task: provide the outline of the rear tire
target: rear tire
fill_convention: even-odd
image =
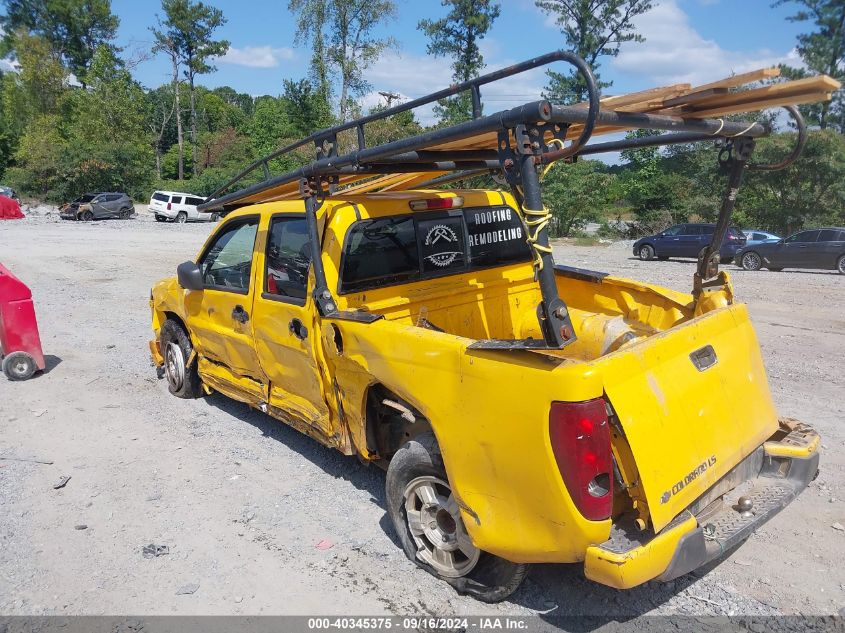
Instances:
[[[837,265],[837,269],[839,273],[845,275],[845,254],[838,259]]]
[[[654,259],[655,255],[655,249],[650,245],[647,244],[640,247],[638,254],[640,260],[644,261],[648,261]]]
[[[36,372],[38,368],[34,359],[31,355],[25,352],[17,351],[19,352],[13,352],[4,357],[2,363],[2,371],[10,381],[20,381],[28,379]]]
[[[160,335],[161,352],[164,357],[164,369],[170,393],[177,397],[185,399],[199,398],[202,394],[201,380],[197,372],[197,361],[191,359],[193,347],[189,336],[181,324],[172,319],[167,319],[161,328]]]
[[[750,271],[759,271],[762,265],[762,259],[755,251],[750,251],[743,254],[741,260],[741,265],[743,269]]]
[[[453,586],[458,593],[470,595],[483,602],[500,602],[517,590],[527,573],[529,565],[513,563],[478,549],[470,542],[458,507],[450,487],[438,445],[432,433],[425,433],[404,444],[391,459],[386,476],[387,511],[406,554],[416,565]],[[409,510],[416,517],[409,519]]]
[[[187,214],[184,212],[179,212],[176,217],[174,221],[177,223],[185,223],[187,220]]]
[[[124,220],[126,220],[130,219],[133,213],[133,209],[130,207],[131,208],[126,208],[121,210],[120,214],[120,218]]]

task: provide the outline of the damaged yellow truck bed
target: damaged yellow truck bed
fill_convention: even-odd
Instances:
[[[174,396],[197,397],[215,390],[257,408],[344,453],[386,467],[387,510],[405,552],[417,565],[481,600],[501,600],[517,588],[529,562],[583,562],[588,578],[620,589],[677,577],[715,558],[744,539],[794,498],[818,472],[818,436],[804,424],[777,419],[758,345],[745,305],[735,302],[728,277],[722,272],[719,286],[695,296],[585,270],[554,265],[554,283],[576,337],[563,346],[544,345],[538,263],[531,241],[531,220],[511,194],[499,191],[431,189],[325,196],[310,227],[303,200],[247,205],[222,220],[195,260],[180,265],[177,277],[159,282],[152,290],[153,357]],[[314,252],[327,290],[316,290]]]

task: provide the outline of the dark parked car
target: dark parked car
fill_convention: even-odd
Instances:
[[[680,257],[697,258],[703,250],[712,240],[715,230],[715,224],[695,223],[675,225],[655,235],[644,237],[636,241],[633,246],[633,254],[643,260],[651,260],[655,258],[663,260],[673,257]],[[746,244],[746,237],[737,227],[730,227],[721,246],[720,253],[723,262],[729,262],[733,260],[736,252]]]
[[[111,218],[129,219],[135,212],[133,202],[127,194],[115,192],[100,192],[98,193],[88,193],[61,207],[60,214],[61,219],[76,220],[89,220]]]
[[[735,260],[736,264],[747,270],[758,270],[762,268],[777,271],[787,268],[838,270],[841,274],[845,274],[845,227],[832,227],[801,231],[778,241],[746,246],[738,252]]]

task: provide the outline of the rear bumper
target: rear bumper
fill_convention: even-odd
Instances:
[[[584,573],[589,579],[620,589],[631,588],[651,580],[669,581],[712,561],[742,542],[793,500],[817,475],[819,460],[819,437],[809,426],[790,420],[781,420],[781,430],[724,477],[735,479],[737,484],[731,491],[701,507],[700,503],[694,504],[653,538],[643,537],[633,532],[621,530],[605,543],[587,548]],[[733,504],[739,495],[749,498],[753,504],[750,515],[742,515]]]

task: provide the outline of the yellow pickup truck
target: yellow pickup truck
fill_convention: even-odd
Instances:
[[[367,124],[378,115],[315,134],[316,162],[229,194],[216,193],[203,209],[227,214],[197,256],[152,288],[152,355],[174,396],[191,399],[215,391],[246,403],[347,454],[386,467],[387,511],[407,556],[420,567],[483,601],[501,601],[517,588],[531,562],[582,563],[588,578],[620,589],[678,577],[724,554],[788,504],[817,473],[819,436],[803,423],[777,418],[748,310],[735,300],[727,274],[718,272],[718,250],[743,172],[749,169],[754,139],[767,133],[761,125],[619,112],[600,108],[593,84],[589,107],[553,106],[544,102],[474,119],[461,125],[370,148],[359,133],[357,149],[338,153],[337,132]],[[539,199],[543,164],[590,150],[586,141],[595,125],[625,124],[690,135],[733,137],[726,161],[730,182],[712,245],[699,261],[692,295],[555,263],[548,242],[548,216]],[[511,190],[445,189],[448,181],[474,170],[498,171]],[[583,62],[558,52],[551,61],[571,61],[591,80]],[[573,129],[577,137],[571,145],[551,141]],[[451,89],[477,91],[487,77]],[[540,65],[533,59],[514,71]]]

